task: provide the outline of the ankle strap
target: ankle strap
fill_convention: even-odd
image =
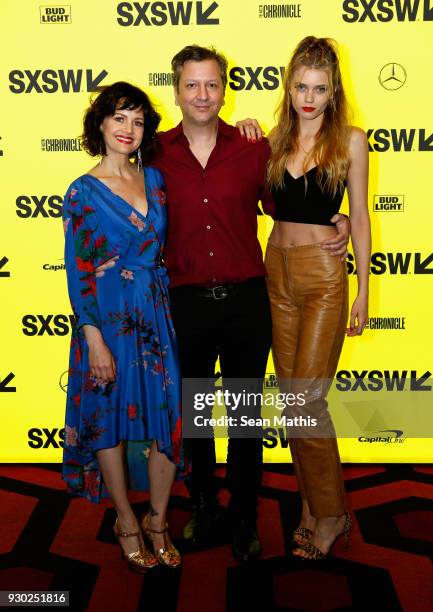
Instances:
[[[145,531],[150,532],[148,533],[162,534],[167,532],[168,530],[168,526],[167,523],[163,530],[155,530],[148,527],[145,528]]]
[[[140,532],[133,532],[135,533],[129,532],[130,533],[126,532],[116,531],[116,535],[120,537],[136,537],[140,536]]]
[[[130,532],[120,531],[119,528],[119,524],[118,519],[117,517],[114,526],[114,531],[116,536],[123,537],[137,537],[141,535],[139,531],[137,532]]]

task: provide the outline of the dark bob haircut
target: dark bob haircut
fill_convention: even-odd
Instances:
[[[154,109],[147,95],[140,89],[126,82],[117,82],[111,85],[98,88],[99,95],[92,101],[84,116],[83,131],[81,138],[82,147],[90,156],[105,155],[106,151],[104,140],[100,127],[104,119],[108,116],[113,116],[117,110],[130,110],[142,108],[144,116],[144,128],[143,139],[140,146],[143,164],[151,162],[155,155],[157,144],[156,132],[161,119],[160,115]],[[136,153],[132,151],[130,158],[136,157]]]
[[[219,67],[220,74],[224,91],[227,83],[227,70],[228,64],[226,58],[212,47],[202,47],[198,45],[190,45],[185,47],[172,58],[171,64],[173,75],[173,83],[177,91],[179,90],[180,75],[184,64],[188,61],[192,61],[199,62],[207,60],[212,60],[216,61]]]

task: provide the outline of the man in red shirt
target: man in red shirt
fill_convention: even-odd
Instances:
[[[170,131],[160,134],[161,152],[154,164],[163,172],[166,185],[168,208],[168,231],[164,257],[170,275],[172,316],[178,340],[182,378],[208,380],[214,379],[216,361],[219,356],[222,378],[264,378],[271,342],[271,322],[262,252],[257,237],[257,210],[258,200],[268,210],[273,205],[264,188],[269,146],[266,140],[250,145],[237,130],[217,117],[224,100],[227,64],[224,58],[209,49],[192,46],[184,49],[173,58],[176,103],[182,110],[182,122]],[[260,548],[255,526],[258,492],[261,482],[262,440],[231,438],[228,443],[227,481],[231,496],[231,510],[233,521],[233,549],[237,559],[246,560],[259,554]],[[186,440],[186,448],[191,458],[192,472],[189,487],[194,509],[192,521],[186,526],[184,534],[187,539],[204,540],[212,533],[212,520],[217,514],[217,489],[215,477],[215,445],[211,433],[208,438]],[[190,414],[191,406],[185,406],[185,417]]]

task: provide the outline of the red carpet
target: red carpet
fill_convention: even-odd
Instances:
[[[297,611],[363,610],[376,609],[432,612],[433,607],[433,470],[431,466],[390,465],[386,466],[348,466],[344,468],[348,501],[354,520],[351,546],[346,551],[339,542],[328,559],[319,563],[297,561],[290,557],[290,533],[297,523],[300,508],[291,466],[270,465],[265,470],[259,508],[259,529],[263,546],[263,555],[257,563],[240,566],[232,559],[229,533],[219,534],[213,546],[202,550],[184,550],[184,568],[177,572],[158,567],[143,577],[129,572],[120,560],[120,550],[112,534],[114,512],[108,501],[97,506],[80,499],[72,499],[64,492],[58,465],[27,466],[1,465],[0,470],[0,590],[69,590],[71,610],[108,611],[128,612],[137,610],[190,612]],[[184,485],[177,482],[171,502],[169,518],[175,540],[182,550],[181,531],[189,515],[189,502]],[[134,493],[131,498],[137,514],[143,512],[148,504],[146,495]],[[221,492],[222,503],[227,504],[227,492]],[[224,488],[222,467],[219,474]]]

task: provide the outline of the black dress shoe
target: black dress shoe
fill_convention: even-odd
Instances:
[[[211,503],[201,503],[193,507],[192,517],[185,526],[183,532],[183,538],[188,543],[200,545],[213,541],[220,531],[221,521],[221,509],[216,500]]]
[[[261,552],[261,546],[255,523],[251,521],[240,520],[235,522],[233,529],[232,551],[235,558],[240,562],[246,562],[254,560],[258,558]]]

